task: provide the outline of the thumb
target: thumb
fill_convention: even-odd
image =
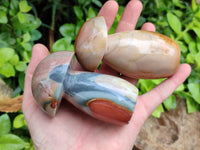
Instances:
[[[49,55],[48,49],[43,45],[41,44],[37,44],[33,46],[32,51],[32,56],[29,64],[26,71],[25,79],[24,92],[22,108],[24,113],[28,112],[26,111],[31,111],[31,109],[29,109],[33,103],[34,102],[33,99],[31,88],[31,82],[33,74],[34,71],[36,67],[42,59],[48,55]]]

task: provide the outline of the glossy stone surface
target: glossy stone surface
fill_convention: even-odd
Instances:
[[[111,111],[107,111],[108,114],[106,118],[105,116],[106,110],[102,108],[99,108],[97,111],[94,111],[94,104],[93,107],[87,107],[91,105],[91,101],[99,101],[99,99],[104,99],[104,102],[106,102],[108,107],[114,107],[118,111],[122,111],[118,108],[122,108],[126,110],[132,116],[136,103],[138,93],[138,89],[133,85],[126,81],[120,78],[112,76],[95,73],[86,72],[84,73],[73,73],[67,77],[63,84],[64,86],[64,97],[74,105],[88,114],[100,120],[116,124],[119,124],[128,123],[130,116],[128,116],[127,122],[123,121],[120,117],[112,120],[113,119],[108,116],[110,116],[109,112],[114,113]],[[102,112],[97,115],[97,112],[99,109]],[[104,117],[98,117],[103,114],[102,113],[104,113]],[[103,106],[104,105],[99,105],[99,107]],[[108,102],[113,102],[111,103]]]
[[[181,52],[179,47],[177,43],[168,37],[164,35],[155,32],[139,30],[132,31],[122,32],[117,33],[106,36],[107,32],[106,25],[105,21],[103,17],[95,17],[85,23],[81,29],[76,39],[76,44],[75,48],[77,57],[80,63],[86,70],[93,71],[97,68],[102,60],[113,69],[126,76],[133,78],[153,79],[169,77],[173,75],[176,71],[179,65],[180,61]]]
[[[34,72],[32,80],[32,92],[34,97],[36,101],[42,109],[50,115],[55,116],[57,109],[58,108],[61,101],[62,96],[61,94],[63,90],[62,89],[62,81],[64,77],[65,76],[59,76],[61,77],[59,81],[56,81],[52,79],[54,75],[52,72],[53,69],[61,65],[62,64],[67,64],[69,67],[72,62],[74,56],[73,52],[58,52],[50,55],[43,59],[39,64]],[[67,72],[69,68],[65,68],[65,70],[62,70],[62,75],[63,75]],[[55,93],[60,93],[56,95],[55,94]]]
[[[178,44],[168,37],[158,33],[154,32],[138,30],[134,30],[136,31],[122,32],[110,35],[109,34],[107,45],[107,49],[103,59],[103,61],[107,64],[112,68],[128,77],[140,79],[140,78],[147,79],[151,79],[168,77],[174,74],[178,67],[180,62],[180,57],[181,53]]]
[[[75,47],[76,54],[77,58],[81,64],[83,68],[87,69],[85,70],[93,71],[98,67],[104,55],[106,49],[107,39],[107,28],[106,23],[103,17],[99,16],[101,17],[96,17],[91,19],[84,23],[79,32],[76,38]]]
[[[103,121],[115,124],[121,125],[127,123],[130,119],[134,110],[136,103],[138,94],[138,90],[135,86],[123,79],[113,76],[96,73],[86,72],[81,72],[75,71],[71,72],[70,69],[72,66],[72,61],[74,56],[73,52],[66,51],[64,52],[60,52],[54,53],[48,56],[43,60],[40,63],[36,69],[32,81],[32,89],[33,95],[40,107],[51,116],[55,116],[56,112],[58,108],[62,98],[66,99],[79,109],[93,117]]]
[[[132,111],[129,110],[125,107],[118,105],[107,99],[97,98],[93,99],[91,99],[91,100],[87,102],[87,104],[91,111],[94,116],[99,119],[103,120],[107,120],[107,122],[112,122],[110,123],[116,122],[114,123],[120,124],[127,123],[130,119],[132,115]]]

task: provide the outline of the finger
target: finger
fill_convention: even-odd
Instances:
[[[30,108],[25,106],[29,105],[30,101],[32,97],[31,86],[31,81],[33,73],[36,67],[41,60],[49,54],[48,50],[44,45],[40,44],[37,44],[33,47],[32,52],[32,56],[29,64],[26,71],[25,82],[24,90],[23,103],[23,111],[25,107],[26,108],[28,108],[26,109]]]
[[[71,70],[76,71],[86,71],[84,69],[80,64],[77,59],[75,59],[72,66]]]
[[[102,62],[100,69],[101,70],[97,70],[94,72],[106,74],[108,75],[119,76],[119,73],[108,66],[107,64],[103,63]]]
[[[176,73],[171,77],[167,79],[160,84],[156,87],[150,91],[140,96],[139,97],[139,101],[143,101],[140,103],[143,103],[144,107],[144,108],[147,112],[148,115],[150,115],[165,99],[170,96],[177,87],[185,81],[185,80],[189,75],[191,71],[191,67],[187,64],[184,64],[180,65]]]
[[[122,15],[118,25],[116,29],[116,32],[119,32],[133,30],[135,27],[142,10],[142,3],[138,0],[131,0],[127,5]]]
[[[104,63],[102,63],[100,69],[95,70],[96,73],[101,73],[109,75],[119,76],[119,73],[114,70]],[[73,64],[71,70],[76,71],[86,71],[84,69],[80,64],[77,59],[75,59]]]
[[[33,46],[32,51],[32,56],[28,67],[26,73],[27,75],[31,75],[31,77],[36,67],[41,60],[49,54],[48,50],[44,45],[40,44],[37,44]]]
[[[118,9],[118,5],[116,1],[110,0],[106,2],[103,6],[99,12],[98,16],[103,16],[105,19],[107,26],[108,30],[108,32],[111,27],[113,23],[117,13]],[[97,70],[94,72],[101,73],[112,75],[118,75],[118,72],[117,72],[104,63],[102,63],[100,69],[101,70]]]
[[[98,16],[103,16],[105,19],[107,26],[107,30],[109,31],[113,23],[115,18],[118,11],[118,6],[117,2],[113,0],[110,0],[106,2],[101,9],[98,14]],[[102,63],[100,70],[96,70],[95,72],[99,73],[103,73],[113,75],[117,75],[118,73],[106,65],[107,64]],[[77,65],[76,61],[75,64],[76,68],[81,69],[80,65]]]
[[[141,31],[142,30],[151,31],[155,32],[156,30],[155,26],[153,26],[155,25],[149,22],[145,23],[142,25]]]
[[[122,79],[126,80],[131,83],[131,84],[136,85],[138,81],[138,79],[131,78],[123,75],[119,77],[123,78]]]
[[[98,16],[103,16],[105,19],[107,26],[108,32],[111,27],[114,21],[116,15],[118,11],[118,6],[117,2],[113,0],[110,0],[106,2],[101,9],[98,14]]]

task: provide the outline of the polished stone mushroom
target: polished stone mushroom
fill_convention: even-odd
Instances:
[[[176,71],[179,65],[181,52],[179,47],[177,43],[168,37],[164,35],[154,32],[149,31],[137,30],[115,33],[116,34],[107,35],[107,30],[105,21],[102,16],[98,16],[89,20],[84,24],[80,30],[76,39],[75,46],[75,50],[77,58],[82,66],[87,70],[94,71],[99,65],[102,60],[105,63],[115,70],[124,75],[133,78],[142,79],[153,79],[169,77],[173,75]]]
[[[114,124],[120,125],[128,123],[133,113],[135,107],[138,94],[138,89],[133,85],[127,81],[117,77],[113,76],[96,73],[89,72],[85,72],[71,71],[73,63],[74,56],[74,52],[67,51],[63,51],[54,53],[48,56],[40,62],[35,71],[32,80],[32,92],[35,99],[43,111],[47,113],[51,116],[55,116],[62,99],[66,99],[79,109],[93,117],[103,121],[108,122]]]
[[[66,51],[54,53],[48,56],[39,63],[34,73],[32,81],[32,91],[35,99],[41,108],[51,116],[55,116],[62,99],[66,99],[79,109],[91,116],[100,120],[114,124],[120,125],[128,123],[133,113],[135,107],[138,94],[138,89],[130,83],[118,77],[91,72],[80,72],[71,70],[73,64],[74,52]],[[76,39],[75,46],[75,50],[77,58],[82,66],[87,70],[92,71],[96,70],[99,65],[102,61],[118,72],[126,76],[133,78],[154,79],[168,77],[172,76],[178,68],[180,60],[180,49],[177,43],[168,37],[158,33],[147,31],[139,31],[139,30],[116,33],[117,34],[107,35],[107,27],[104,19],[102,16],[93,18],[85,23],[80,30]]]

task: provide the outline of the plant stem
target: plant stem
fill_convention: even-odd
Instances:
[[[55,23],[55,19],[56,9],[56,5],[57,7],[56,3],[54,3],[52,9],[52,17],[51,30],[54,30]]]
[[[156,5],[159,10],[159,4],[158,0],[155,0]]]
[[[57,6],[55,1],[52,8],[52,18],[51,27],[49,31],[49,48],[51,53],[52,51],[52,49],[54,41],[54,35],[55,21],[56,7]]]
[[[181,35],[180,33],[175,40],[176,41],[180,40],[184,35],[184,34],[190,30],[193,25],[193,23],[190,23],[185,29],[182,33],[181,31]]]

